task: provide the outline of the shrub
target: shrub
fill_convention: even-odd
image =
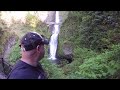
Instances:
[[[120,60],[119,62],[120,56],[120,45],[118,45],[113,47],[112,46],[113,50],[111,51],[106,51],[106,52],[96,56],[97,57],[93,57],[86,60],[85,61],[82,65],[79,66],[79,70],[75,72],[77,74],[85,78],[89,78],[96,79],[100,78],[104,79],[102,78],[107,78],[115,74],[120,68],[119,65],[120,67]]]
[[[50,79],[65,79],[66,77],[64,74],[63,70],[56,65],[57,64],[52,63],[48,60],[45,58],[43,59],[42,59],[41,63],[46,72],[47,72],[49,80]]]
[[[13,47],[9,56],[10,61],[9,59],[9,61],[11,64],[15,64],[18,59],[20,59],[21,55],[20,54],[20,50],[19,43],[17,42],[14,47]]]
[[[26,16],[26,24],[31,26],[31,27],[35,28],[39,22],[39,20],[37,16],[33,15],[28,12],[28,14]]]
[[[76,73],[74,72],[79,71],[79,66],[83,64],[85,61],[85,59],[89,59],[89,58],[97,56],[97,53],[96,53],[91,50],[90,49],[77,47],[77,48],[74,49],[74,59],[72,63],[68,64],[61,68],[63,69],[64,73],[67,77],[67,78],[72,79],[81,79],[84,78]]]
[[[82,47],[88,48],[94,50],[98,52],[102,52],[106,49],[109,49],[110,45],[114,44],[118,44],[120,39],[119,40],[120,36],[119,33],[115,33],[119,31],[120,31],[119,28],[120,16],[119,18],[120,12],[118,11],[71,11],[68,18],[70,20],[66,20],[65,24],[63,24],[67,26],[64,26],[60,29],[64,28],[63,29],[65,28],[65,32],[64,30],[62,30],[64,34],[62,34],[66,37],[70,39],[69,40],[73,41],[75,45],[78,44]],[[71,35],[67,34],[68,35],[64,35],[68,31],[72,33]],[[63,36],[62,37],[63,39]]]

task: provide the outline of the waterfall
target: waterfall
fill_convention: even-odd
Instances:
[[[56,11],[55,19],[54,28],[52,32],[52,37],[51,35],[49,46],[50,44],[50,54],[49,59],[54,60],[56,60],[56,54],[58,42],[58,35],[60,30],[59,25],[60,22],[59,17],[59,11]]]

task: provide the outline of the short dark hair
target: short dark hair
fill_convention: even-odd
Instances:
[[[35,32],[29,32],[25,34],[21,39],[20,44],[20,48],[22,44],[22,46],[26,49],[24,50],[28,51],[36,48],[38,46],[36,45],[46,44],[46,45],[50,43],[45,41],[45,37],[44,36],[39,34]]]

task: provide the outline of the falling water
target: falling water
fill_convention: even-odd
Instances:
[[[56,11],[55,19],[54,30],[52,32],[52,37],[51,35],[49,46],[50,44],[50,54],[49,59],[54,60],[56,60],[56,54],[58,41],[58,35],[60,30],[59,25],[60,22],[59,17],[59,11]]]

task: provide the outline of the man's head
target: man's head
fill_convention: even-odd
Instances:
[[[22,56],[26,58],[32,57],[30,58],[36,58],[38,60],[39,58],[39,60],[43,58],[44,56],[44,52],[45,54],[44,49],[44,44],[49,44],[48,40],[46,43],[46,40],[43,35],[41,35],[35,32],[29,32],[27,33],[21,38],[20,45],[22,52]]]

